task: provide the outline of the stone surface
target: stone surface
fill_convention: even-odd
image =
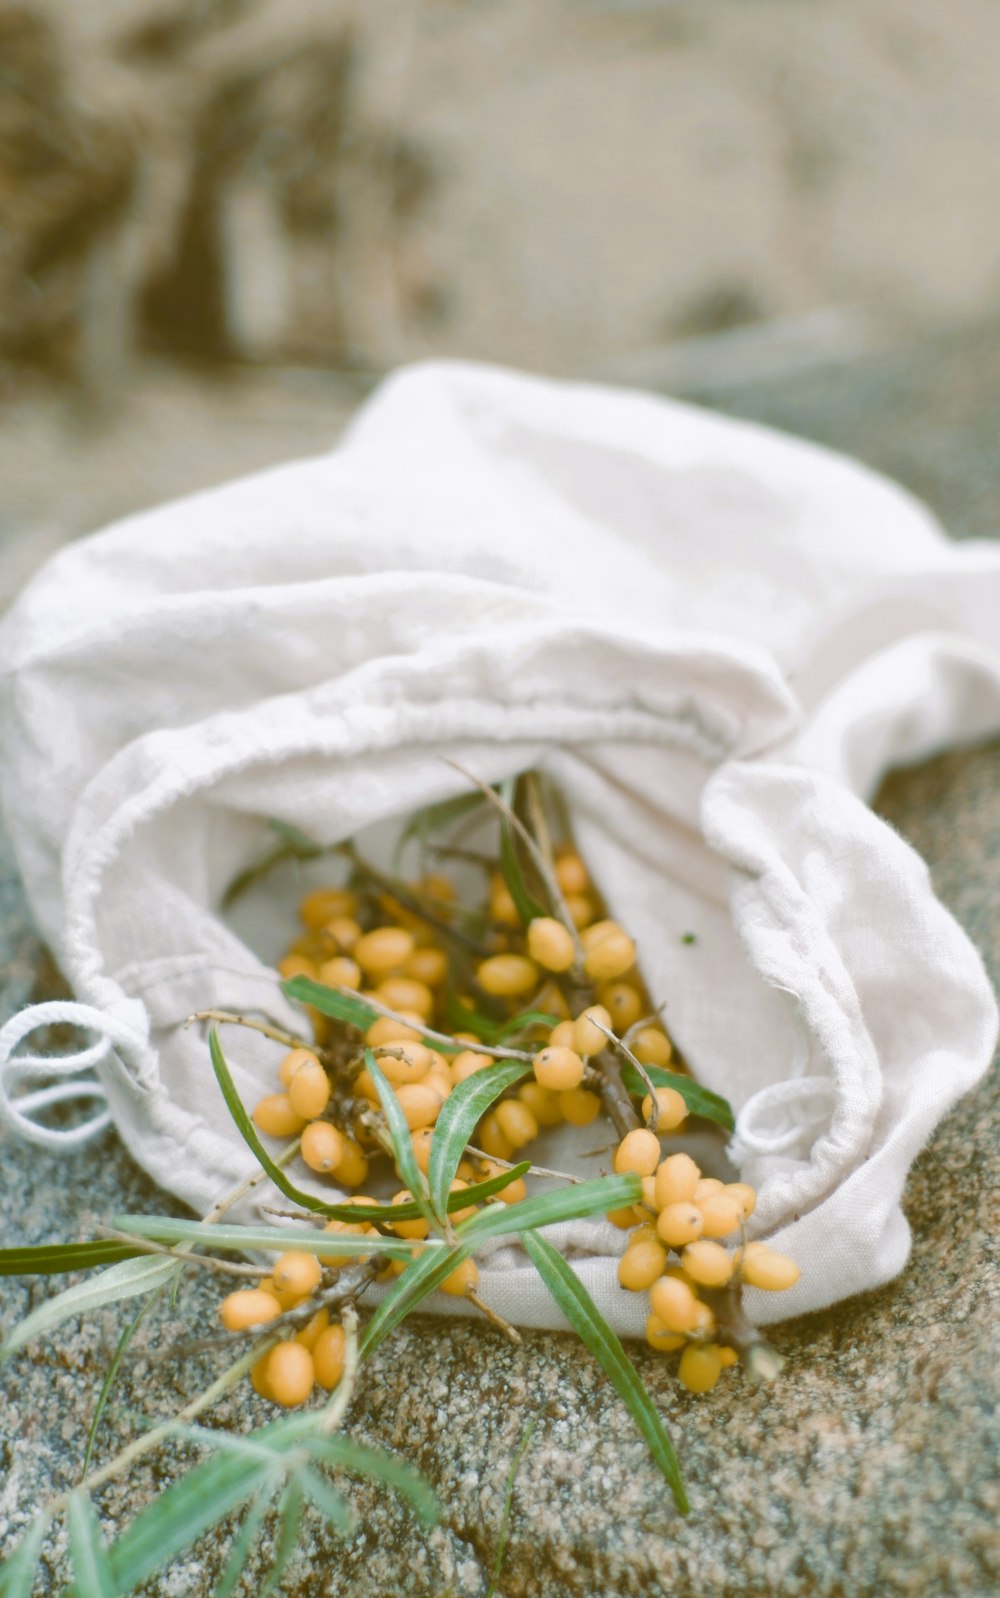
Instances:
[[[350,1415],[357,1436],[394,1449],[423,1470],[440,1494],[444,1519],[426,1534],[391,1497],[363,1486],[354,1492],[361,1530],[337,1545],[312,1522],[283,1589],[294,1598],[334,1589],[343,1598],[485,1598],[494,1561],[510,1462],[527,1425],[535,1425],[514,1488],[501,1598],[632,1598],[881,1598],[885,1595],[984,1598],[1000,1584],[1000,1497],[996,1465],[1000,1377],[991,1349],[998,1323],[998,1080],[995,1070],[944,1122],[913,1169],[904,1203],[915,1241],[908,1271],[886,1289],[776,1330],[789,1365],[776,1387],[753,1391],[735,1374],[702,1399],[680,1393],[668,1363],[640,1349],[634,1355],[678,1445],[694,1510],[681,1522],[623,1408],[571,1338],[533,1333],[517,1350],[480,1325],[423,1321],[404,1327],[373,1359]],[[998,393],[980,386],[977,342],[951,357],[955,392],[978,393],[953,436],[933,404],[907,425],[907,405],[928,392],[941,352],[914,354],[862,375],[853,395],[842,379],[810,378],[819,435],[844,440],[867,414],[861,451],[876,461],[899,451],[915,477],[936,457],[962,531],[985,530],[1000,504],[977,415]],[[65,1329],[0,1372],[0,1548],[14,1538],[39,1499],[76,1479],[97,1388],[128,1308]],[[995,979],[1000,972],[1000,744],[954,753],[889,779],[878,805],[929,860],[938,890],[970,933]],[[109,1135],[84,1153],[56,1158],[3,1138],[2,1235],[11,1244],[86,1232],[88,1219],[126,1210],[170,1208]],[[138,1345],[99,1438],[104,1459],[137,1426],[210,1378],[212,1355],[159,1363],[153,1353],[210,1325],[215,1285],[200,1278]],[[0,951],[7,1011],[49,983],[10,865],[0,864]],[[108,1534],[169,1480],[180,1458],[171,1450],[104,1491],[99,1502]],[[221,1567],[222,1547],[210,1540],[148,1587],[150,1594],[207,1596]],[[794,383],[787,390],[727,397],[732,407],[806,425]],[[3,1322],[8,1324],[51,1291],[51,1283],[3,1283]],[[257,1403],[242,1395],[217,1411],[225,1423]],[[895,399],[886,410],[865,395],[881,381]],[[48,1568],[52,1582],[65,1570],[56,1544]]]

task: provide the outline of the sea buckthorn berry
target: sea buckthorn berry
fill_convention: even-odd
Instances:
[[[587,974],[593,981],[606,982],[624,975],[635,963],[636,949],[634,942],[623,929],[616,927],[608,930],[586,950],[584,968]],[[586,939],[593,929],[588,927],[581,936]]]
[[[607,1212],[607,1219],[614,1225],[622,1230],[631,1230],[636,1226],[638,1213],[633,1206]]]
[[[515,927],[520,926],[520,917],[514,900],[502,876],[497,875],[491,882],[490,899],[490,915],[492,920],[502,926]]]
[[[424,1217],[418,1217],[413,1219],[387,1222],[398,1236],[410,1240],[421,1240],[429,1236],[429,1223]],[[412,1199],[412,1193],[405,1189],[396,1194],[391,1201],[394,1206],[410,1203]]]
[[[509,1160],[514,1149],[502,1131],[494,1112],[489,1112],[480,1123],[477,1140],[479,1146],[486,1155],[502,1160]]]
[[[449,1067],[443,1056],[439,1055],[434,1051],[429,1051],[432,1065],[423,1080],[424,1084],[433,1088],[445,1099],[449,1096],[454,1085],[451,1076]]]
[[[699,1285],[714,1287],[725,1285],[732,1277],[733,1265],[727,1252],[719,1243],[701,1238],[685,1247],[681,1258],[684,1270]]]
[[[666,1251],[659,1242],[647,1240],[632,1241],[618,1262],[618,1279],[621,1286],[629,1291],[642,1291],[648,1289],[659,1277],[666,1263]]]
[[[527,932],[527,946],[530,957],[545,970],[560,973],[569,970],[575,959],[575,947],[573,938],[563,923],[553,917],[536,917],[529,925]]]
[[[555,863],[555,875],[562,894],[583,894],[589,886],[589,877],[586,867],[578,854],[572,851],[561,853]]]
[[[709,1391],[716,1383],[721,1373],[722,1365],[719,1348],[715,1344],[693,1345],[687,1347],[682,1354],[678,1369],[678,1377],[684,1387],[689,1391],[695,1393],[703,1393]]]
[[[295,1340],[277,1343],[268,1356],[265,1377],[270,1396],[273,1401],[286,1408],[294,1407],[304,1402],[310,1395],[315,1381],[313,1357],[308,1349]]]
[[[333,1171],[342,1157],[344,1152],[343,1139],[337,1129],[328,1122],[313,1120],[303,1131],[301,1141],[302,1157],[309,1168],[319,1173],[327,1174]]]
[[[324,1307],[316,1312],[306,1324],[296,1335],[295,1339],[312,1352],[321,1333],[326,1330],[330,1322],[328,1310]]]
[[[634,1228],[630,1241],[630,1245],[642,1241],[648,1241],[659,1242],[658,1235],[655,1224],[650,1220],[644,1220]]]
[[[657,1219],[657,1231],[662,1241],[672,1248],[678,1249],[697,1240],[704,1232],[704,1221],[701,1211],[691,1202],[678,1202],[667,1205],[661,1210]]]
[[[418,1169],[425,1175],[428,1173],[433,1127],[426,1127],[411,1133],[411,1144]]]
[[[423,1025],[422,1018],[414,1013],[409,1013],[397,1020],[383,1016],[378,1017],[365,1032],[365,1041],[369,1046],[375,1048],[381,1045],[398,1042],[419,1042],[423,1034],[422,1029]]]
[[[742,1215],[744,1220],[748,1219],[753,1213],[756,1206],[756,1191],[751,1185],[740,1182],[726,1184],[725,1191],[737,1201],[741,1208]]]
[[[683,1152],[667,1157],[658,1167],[655,1178],[657,1207],[661,1209],[678,1202],[690,1202],[700,1177],[700,1169],[691,1157]]]
[[[345,1359],[345,1334],[341,1325],[335,1324],[327,1327],[320,1335],[313,1349],[314,1374],[316,1382],[326,1390],[331,1390],[337,1386],[343,1374]]]
[[[703,1220],[703,1235],[709,1238],[719,1238],[728,1236],[740,1226],[742,1219],[742,1213],[738,1201],[724,1190],[717,1193],[711,1193],[702,1200],[695,1200]]]
[[[366,1067],[362,1069],[354,1076],[352,1085],[355,1095],[362,1096],[374,1105],[378,1105],[380,1102],[374,1081]]]
[[[642,1000],[637,990],[629,984],[622,982],[615,982],[604,987],[599,994],[600,1001],[608,1011],[613,1029],[620,1036],[639,1019],[642,1009]]]
[[[693,1330],[694,1335],[703,1338],[711,1336],[715,1331],[716,1326],[714,1314],[709,1306],[699,1299],[697,1305],[696,1321]]]
[[[518,1096],[527,1106],[534,1116],[540,1127],[550,1127],[560,1124],[563,1118],[559,1103],[558,1093],[541,1086],[537,1080],[531,1079],[518,1087]]]
[[[434,1005],[434,996],[429,986],[423,982],[406,976],[394,976],[386,979],[379,987],[378,992],[383,1003],[395,1011],[412,1012],[427,1021],[432,1013]]]
[[[219,1313],[223,1326],[231,1332],[243,1331],[250,1327],[267,1323],[282,1313],[281,1303],[275,1295],[259,1287],[238,1290],[228,1295],[219,1305]]]
[[[655,1130],[661,1133],[670,1132],[680,1126],[686,1118],[688,1112],[686,1103],[681,1094],[671,1087],[659,1086],[656,1090],[656,1117]],[[643,1098],[641,1110],[644,1122],[648,1125],[653,1107],[652,1096],[648,1094]]]
[[[523,1178],[519,1178],[509,1183],[495,1195],[505,1203],[512,1204],[520,1202],[527,1197],[527,1187]],[[472,1180],[479,1181],[485,1181],[505,1173],[505,1167],[490,1160],[479,1161],[479,1169],[475,1173]]]
[[[554,1016],[560,1020],[569,1019],[569,1011],[565,997],[554,981],[548,981],[539,992],[537,1000],[537,1008],[541,1011]]]
[[[267,1378],[267,1367],[270,1355],[270,1350],[253,1365],[250,1374],[251,1384],[259,1396],[273,1403],[273,1397]]]
[[[611,1017],[603,1005],[594,1005],[583,1011],[574,1023],[574,1038],[573,1045],[577,1053],[586,1058],[596,1054],[608,1046],[608,1039],[600,1029],[601,1026],[611,1029]]]
[[[395,1085],[425,1081],[432,1063],[431,1052],[421,1043],[408,1040],[401,1040],[377,1045],[373,1050],[379,1067],[388,1080]]]
[[[641,1029],[631,1043],[631,1050],[641,1064],[665,1067],[669,1064],[673,1052],[670,1040],[660,1028],[649,1026]]]
[[[303,1063],[293,1075],[287,1091],[289,1102],[295,1114],[307,1120],[312,1120],[318,1117],[326,1107],[330,1096],[330,1084],[326,1073],[318,1061],[308,1061]]]
[[[298,976],[316,978],[317,972],[312,960],[300,953],[289,953],[278,962],[277,969],[283,981],[289,981]]]
[[[582,1058],[571,1048],[549,1045],[534,1056],[533,1065],[535,1080],[544,1088],[558,1092],[578,1087],[583,1079],[585,1068]]]
[[[334,1219],[325,1224],[324,1230],[338,1236],[358,1236],[369,1235],[375,1229],[367,1222],[350,1223]],[[338,1269],[347,1266],[364,1263],[369,1259],[367,1255],[324,1254],[319,1256],[321,1263],[329,1268]]]
[[[410,1130],[418,1130],[433,1124],[436,1120],[443,1103],[442,1095],[424,1082],[403,1083],[396,1091],[398,1101]]]
[[[747,1248],[742,1264],[742,1278],[748,1285],[768,1291],[782,1291],[794,1286],[800,1276],[800,1269],[792,1259],[761,1245],[758,1249]]]
[[[432,989],[443,984],[448,973],[448,960],[443,950],[434,947],[416,948],[403,964],[403,975],[424,984]]]
[[[719,1348],[720,1362],[723,1369],[732,1367],[739,1363],[739,1356],[734,1349],[726,1345],[721,1345]]]
[[[452,1058],[450,1069],[451,1085],[456,1086],[470,1076],[486,1068],[492,1064],[492,1057],[475,1051],[471,1049],[466,1049]]]
[[[616,1149],[613,1162],[615,1171],[619,1173],[634,1172],[642,1176],[649,1176],[654,1173],[660,1160],[661,1152],[659,1140],[655,1133],[645,1128],[638,1128],[627,1133]]]
[[[482,962],[477,969],[477,981],[486,993],[499,997],[520,997],[530,992],[538,983],[538,968],[534,961],[522,955],[508,953],[492,956]]]
[[[317,969],[317,979],[325,985],[351,989],[355,991],[360,989],[362,977],[360,968],[354,960],[346,956],[336,956],[324,961]]]
[[[415,946],[412,934],[404,928],[391,926],[377,929],[363,935],[355,944],[352,953],[354,958],[369,978],[380,980],[405,962],[413,953]]]
[[[496,1121],[502,1134],[513,1149],[518,1149],[537,1138],[539,1129],[537,1121],[526,1104],[517,1099],[509,1099],[500,1101],[494,1111]]]
[[[465,1260],[450,1273],[439,1285],[439,1291],[452,1296],[464,1296],[475,1289],[478,1283],[479,1275],[475,1262],[471,1258]]]
[[[338,888],[321,888],[311,892],[304,897],[299,906],[299,916],[307,927],[319,929],[336,918],[352,916],[358,907],[355,894],[349,890]]]
[[[593,922],[594,914],[594,904],[587,894],[570,894],[565,897],[565,906],[577,930],[581,931],[585,929]]]
[[[325,925],[322,934],[324,938],[331,940],[340,954],[349,954],[362,934],[362,930],[358,922],[351,917],[340,916],[334,918]]]
[[[301,1066],[306,1064],[319,1065],[319,1059],[313,1051],[302,1048],[290,1050],[283,1058],[278,1068],[278,1077],[283,1087],[287,1090],[290,1085],[292,1078]]]
[[[549,1046],[574,1048],[575,1025],[572,1020],[567,1019],[559,1022],[552,1030],[549,1037]]]
[[[686,1333],[695,1329],[699,1316],[699,1301],[690,1286],[673,1275],[663,1275],[650,1287],[650,1307],[665,1327],[672,1332]]]
[[[303,1251],[294,1250],[283,1253],[274,1263],[272,1277],[279,1294],[302,1300],[315,1290],[321,1279],[321,1269],[317,1256]]]
[[[644,1222],[650,1218],[646,1211],[658,1211],[659,1207],[656,1198],[655,1176],[644,1176],[641,1178],[643,1217]]]
[[[725,1184],[717,1178],[701,1177],[692,1196],[696,1202],[700,1202],[712,1195],[720,1193],[724,1190]]]
[[[334,1169],[334,1177],[342,1187],[359,1187],[366,1181],[368,1174],[368,1160],[361,1148],[351,1139],[344,1137],[342,1141],[343,1149],[341,1157]]]
[[[441,873],[427,873],[417,885],[419,890],[423,895],[440,901],[444,903],[453,903],[457,897],[457,891],[452,880]]]
[[[476,1214],[476,1208],[474,1204],[455,1210],[449,1210],[450,1221],[456,1225]],[[470,1185],[466,1180],[457,1177],[450,1182],[450,1192],[454,1193],[465,1189]]]
[[[683,1334],[674,1333],[667,1328],[656,1314],[650,1314],[647,1319],[645,1334],[648,1345],[661,1352],[673,1352],[684,1346],[686,1340]]]
[[[254,1123],[266,1136],[278,1138],[296,1136],[304,1127],[306,1118],[296,1114],[286,1093],[268,1095],[258,1102],[252,1117]]]
[[[590,1125],[600,1113],[601,1103],[599,1096],[587,1089],[581,1087],[564,1091],[559,1094],[559,1104],[563,1119],[569,1124],[579,1127]]]

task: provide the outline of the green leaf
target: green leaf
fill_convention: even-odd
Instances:
[[[712,1121],[726,1129],[732,1131],[735,1125],[732,1108],[726,1099],[710,1091],[689,1077],[681,1074],[670,1072],[661,1067],[647,1064],[644,1069],[652,1082],[658,1086],[667,1086],[676,1090],[684,1099],[690,1113]],[[622,1070],[622,1079],[627,1091],[634,1096],[646,1096],[647,1087],[633,1066],[626,1064]]]
[[[498,1061],[468,1077],[454,1088],[443,1104],[432,1135],[428,1173],[428,1184],[431,1202],[439,1213],[444,1213],[450,1188],[475,1125],[490,1106],[506,1089],[530,1073],[530,1067],[521,1062]]]
[[[526,928],[534,918],[545,916],[547,912],[534,898],[528,889],[519,858],[514,831],[506,817],[501,815],[500,834],[500,861],[502,873],[522,923]]]
[[[43,1544],[50,1525],[50,1516],[43,1510],[31,1524],[12,1553],[8,1554],[0,1566],[0,1598],[30,1598],[34,1585],[34,1580]]]
[[[391,1257],[405,1257],[409,1246],[405,1240],[374,1235],[345,1235],[318,1230],[302,1230],[286,1227],[218,1225],[182,1221],[167,1217],[133,1216],[116,1216],[115,1229],[172,1246],[179,1243],[195,1242],[222,1252],[242,1252],[252,1249],[270,1250],[279,1253],[291,1248],[321,1255],[335,1255],[346,1258],[380,1251]],[[380,1211],[384,1219],[390,1212],[389,1206],[383,1206]],[[467,1191],[460,1195],[461,1202],[468,1203]]]
[[[276,1591],[293,1556],[299,1546],[304,1504],[303,1491],[294,1477],[286,1486],[279,1503],[280,1525],[274,1559],[266,1580],[257,1592],[257,1598],[268,1598]]]
[[[349,1536],[356,1527],[356,1518],[343,1497],[320,1473],[303,1465],[296,1472],[295,1479],[302,1490],[320,1511],[324,1518],[341,1537]]]
[[[114,1355],[103,1380],[89,1430],[81,1473],[82,1479],[87,1476],[101,1418],[131,1340],[143,1320],[167,1284],[165,1282],[155,1290],[140,1308],[121,1334]]]
[[[512,1458],[505,1485],[504,1498],[496,1551],[490,1582],[484,1598],[494,1598],[502,1572],[512,1515],[513,1495],[516,1479],[525,1454],[538,1423],[534,1418],[526,1426]]]
[[[274,1487],[269,1488],[265,1483],[250,1504],[231,1547],[228,1561],[211,1598],[231,1598],[242,1576],[274,1493]]]
[[[439,1519],[440,1509],[436,1496],[426,1481],[413,1468],[378,1450],[371,1449],[343,1435],[320,1434],[305,1439],[305,1445],[312,1454],[326,1465],[368,1478],[381,1480],[406,1498],[425,1525],[433,1525]]]
[[[61,1244],[52,1244],[0,1249],[0,1276],[23,1276],[68,1273],[114,1263],[134,1256],[136,1252],[126,1245],[109,1240],[96,1240]]]
[[[678,1510],[687,1515],[689,1507],[676,1454],[659,1414],[620,1342],[563,1256],[545,1239],[535,1234],[523,1236],[522,1242],[559,1309],[599,1362],[635,1421],[655,1461],[671,1488]]]
[[[476,1244],[471,1242],[453,1248],[424,1249],[412,1261],[398,1278],[394,1286],[381,1302],[366,1327],[360,1342],[360,1353],[363,1358],[371,1352],[460,1264],[472,1254]]]
[[[99,1522],[89,1496],[85,1491],[79,1489],[70,1496],[67,1512],[70,1552],[75,1583],[81,1592],[89,1598],[117,1598],[118,1588],[113,1577]]]
[[[413,1148],[410,1129],[393,1088],[378,1064],[371,1049],[365,1049],[365,1065],[375,1085],[388,1126],[398,1172],[423,1216],[433,1230],[439,1230],[443,1224],[444,1208],[439,1212],[427,1195],[427,1183],[417,1164]]]
[[[316,1009],[330,1018],[365,1032],[379,1016],[379,1011],[357,996],[326,985],[304,976],[296,976],[281,983],[283,992],[291,999]]]
[[[541,1227],[626,1207],[639,1201],[642,1191],[640,1178],[633,1173],[624,1173],[575,1184],[570,1184],[533,1195],[514,1205],[491,1205],[459,1226],[456,1234],[462,1242],[470,1241],[475,1248],[487,1238],[507,1234],[515,1235]]]
[[[35,1311],[14,1327],[0,1351],[0,1359],[6,1359],[33,1338],[50,1331],[68,1319],[119,1301],[142,1295],[157,1288],[182,1267],[172,1259],[146,1254],[112,1266],[46,1301]]]
[[[536,1027],[551,1031],[558,1023],[558,1017],[542,1011],[526,1011],[509,1019],[498,1028],[494,1038],[484,1040],[500,1045],[508,1041],[509,1039]]]

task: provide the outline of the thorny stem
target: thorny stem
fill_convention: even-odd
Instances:
[[[612,1049],[621,1053],[628,1063],[632,1065],[642,1080],[652,1101],[651,1112],[651,1121],[655,1131],[657,1117],[657,1104],[655,1086],[644,1067],[625,1042],[610,1029],[594,1018],[593,1025],[606,1036]]]
[[[187,1265],[195,1265],[214,1270],[221,1273],[240,1277],[259,1276],[260,1272],[256,1267],[219,1259],[215,1256],[190,1253],[190,1244],[183,1249],[174,1248],[102,1225],[94,1228],[99,1235],[125,1243],[139,1251],[162,1255]]]
[[[525,1051],[499,1046],[491,1046],[477,1040],[474,1052],[485,1054],[494,1058],[518,1060],[530,1063],[534,1055]],[[417,1027],[415,1023],[377,1000],[366,995],[363,1003],[379,1015],[408,1026]],[[421,1025],[419,1029],[422,1037],[455,1049],[459,1046],[453,1036]],[[356,991],[339,985],[333,985],[333,990],[342,993],[345,997],[357,999]]]
[[[210,1021],[235,1024],[257,1031],[269,1038],[290,1048],[312,1050],[314,1045],[307,1040],[273,1024],[260,1021],[235,1013],[212,1009],[189,1014],[184,1024],[186,1028],[197,1021]]]
[[[477,1162],[484,1162],[499,1166],[505,1169],[513,1169],[517,1162],[502,1159],[497,1156],[488,1155],[483,1151],[471,1144],[467,1144],[465,1152]],[[584,1178],[565,1172],[542,1167],[532,1164],[526,1174],[531,1175],[556,1178],[567,1183],[576,1184],[583,1182]]]
[[[748,1319],[742,1307],[741,1284],[736,1280],[719,1289],[702,1289],[702,1295],[716,1316],[717,1330],[715,1336],[732,1347],[739,1355],[751,1379],[757,1382],[766,1382],[774,1379],[780,1374],[785,1362],[783,1358],[764,1336]]]
[[[480,1298],[474,1290],[467,1290],[464,1296],[471,1303],[484,1315],[489,1322],[506,1335],[510,1342],[517,1346],[521,1346],[523,1341],[517,1329],[503,1318],[498,1312]]]

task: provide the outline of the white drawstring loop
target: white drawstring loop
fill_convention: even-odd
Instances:
[[[94,1078],[83,1078],[78,1075],[101,1064],[115,1047],[138,1048],[146,1042],[134,1028],[90,1006],[70,1001],[51,1001],[19,1011],[0,1030],[0,1118],[31,1143],[51,1149],[79,1147],[101,1133],[112,1122],[104,1086]],[[16,1053],[19,1044],[35,1029],[64,1023],[99,1034],[97,1042],[69,1055],[49,1056]],[[54,1104],[83,1100],[103,1105],[77,1126],[65,1129],[51,1128],[32,1118],[33,1114]],[[14,1085],[31,1078],[49,1083],[14,1096]]]

